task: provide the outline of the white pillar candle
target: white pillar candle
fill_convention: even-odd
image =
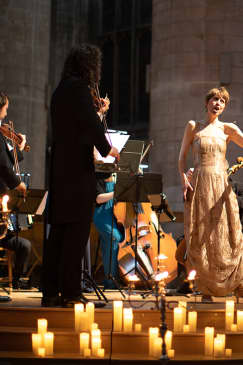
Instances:
[[[99,338],[100,340],[101,336],[101,331],[99,329],[95,329],[91,331],[92,340],[94,338]]]
[[[153,352],[153,347],[155,339],[158,337],[159,332],[159,328],[155,327],[150,327],[149,330],[149,356],[152,356]]]
[[[189,312],[188,313],[188,323],[190,328],[190,332],[196,332],[197,328],[197,312],[195,311],[191,311]]]
[[[232,355],[232,349],[227,348],[226,350],[225,348],[225,356],[227,357],[231,357]]]
[[[2,199],[2,210],[3,212],[7,212],[8,210],[8,204],[7,204],[9,200],[9,196],[8,195],[4,195]]]
[[[218,357],[222,356],[222,340],[220,338],[216,337],[215,339],[214,337],[214,357]]]
[[[160,337],[158,337],[154,339],[154,342],[152,352],[152,356],[157,358],[161,358],[160,357],[162,353],[162,338]]]
[[[123,328],[124,332],[130,332],[132,331],[133,323],[133,317],[132,308],[124,308],[123,313]]]
[[[105,353],[105,349],[103,348],[99,348],[97,351],[97,356],[100,358],[104,358]]]
[[[243,311],[237,310],[237,327],[238,331],[243,331]]]
[[[182,308],[178,307],[177,307],[175,308],[174,309],[174,331],[177,332],[182,332],[182,321],[183,317]]]
[[[190,328],[189,324],[184,324],[183,327],[183,333],[187,333],[190,332]]]
[[[220,350],[220,356],[224,356],[225,352],[225,334],[217,334],[217,335],[216,337],[221,340],[222,344]]]
[[[45,357],[45,348],[41,347],[39,348],[38,349],[38,356],[43,357]]]
[[[175,350],[174,349],[170,349],[169,351],[168,349],[168,357],[170,358],[174,358],[175,354]]]
[[[50,332],[46,332],[44,335],[44,346],[46,355],[53,355],[53,351],[54,337],[54,333]]]
[[[226,300],[225,309],[225,329],[228,331],[232,330],[231,329],[231,324],[233,324],[234,320],[234,301]]]
[[[77,304],[75,304],[74,307],[75,324],[75,330],[76,332],[80,332],[80,324],[81,318],[80,320],[81,315],[84,311],[84,305],[81,303]]]
[[[37,325],[38,329],[38,333],[42,335],[44,335],[47,331],[47,326],[48,324],[46,319],[38,319]]]
[[[88,329],[92,329],[91,328],[92,323],[94,323],[94,307],[95,309],[94,303],[89,302],[89,303],[86,304],[87,321]]]
[[[82,332],[81,334],[80,332],[80,354],[84,354],[84,350],[89,348],[89,333]]]
[[[135,332],[141,332],[142,328],[142,324],[140,323],[136,323],[135,326],[134,330],[135,328]]]
[[[122,318],[123,310],[123,302],[121,301],[113,301],[113,327],[114,331],[122,331],[122,326],[123,316]]]
[[[225,311],[228,312],[234,312],[234,301],[230,300],[226,300],[226,304],[225,304],[226,306],[225,309],[226,307]]]
[[[96,323],[92,323],[91,326],[91,331],[95,329],[98,329],[98,324]]]
[[[167,351],[171,349],[172,347],[172,331],[167,330],[165,334],[165,342]]]
[[[89,348],[85,348],[84,351],[83,355],[85,356],[83,357],[90,357],[91,355],[91,349]]]
[[[214,327],[205,327],[205,356],[211,356],[213,355],[214,343]]]
[[[33,333],[32,336],[32,349],[34,354],[37,355],[38,355],[38,347],[39,349],[42,345],[42,335],[38,333]]]
[[[178,306],[180,308],[182,308],[182,328],[183,330],[183,326],[186,324],[186,320],[187,306],[187,302],[183,301],[179,301]]]
[[[234,322],[231,326],[231,331],[233,332],[237,332],[237,324],[234,324]]]
[[[80,332],[84,331],[88,331],[90,329],[89,327],[88,314],[85,312],[80,312],[80,321],[79,330]]]
[[[97,352],[100,347],[101,349],[101,339],[97,337],[93,338],[92,337],[91,343],[92,355],[97,356]]]

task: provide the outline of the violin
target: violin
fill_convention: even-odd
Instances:
[[[9,124],[2,124],[0,127],[0,132],[7,138],[11,140],[18,145],[21,144],[22,140],[22,136],[13,131]],[[24,147],[24,150],[27,152],[29,152],[30,148],[30,146],[26,143]]]

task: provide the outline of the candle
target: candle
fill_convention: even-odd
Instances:
[[[237,310],[237,327],[238,331],[243,331],[243,311]]]
[[[231,357],[232,355],[232,349],[228,348],[226,349],[225,350],[225,356],[227,357]]]
[[[215,339],[214,337],[214,357],[218,357],[222,356],[222,340],[220,338],[216,337]]]
[[[96,323],[92,323],[91,326],[91,331],[95,329],[98,329],[98,324]]]
[[[196,332],[197,328],[197,312],[195,311],[191,311],[189,312],[188,313],[188,323],[190,328],[190,332]]]
[[[104,348],[99,348],[97,351],[97,356],[100,358],[104,358],[105,350]]]
[[[91,331],[92,338],[100,338],[101,336],[101,331],[99,329],[95,329]]]
[[[41,347],[39,348],[38,349],[38,356],[43,357],[45,357],[45,348]]]
[[[53,348],[54,338],[54,334],[51,332],[46,332],[44,335],[44,343],[45,351],[46,355],[53,355]]]
[[[122,331],[122,320],[123,306],[123,302],[121,301],[113,301],[113,327],[114,331]]]
[[[91,355],[91,349],[89,348],[85,348],[84,351],[84,357],[90,357]]]
[[[132,308],[124,308],[123,313],[123,328],[124,332],[130,332],[132,331],[133,321],[133,317]]]
[[[181,307],[182,311],[182,329],[183,327],[186,323],[186,317],[187,307],[187,303],[184,301],[179,301],[178,305],[180,309]]]
[[[190,328],[189,324],[184,324],[183,329],[183,333],[188,333],[190,330]]]
[[[156,327],[150,327],[149,330],[149,355],[152,356],[153,356],[153,347],[155,339],[157,338],[159,333],[159,329]]]
[[[47,329],[47,320],[45,319],[38,319],[38,333],[42,335],[44,335],[46,333]]]
[[[135,332],[141,332],[142,328],[142,324],[140,323],[136,323],[135,326]]]
[[[97,337],[93,338],[92,337],[91,343],[92,355],[97,356],[97,352],[100,347],[101,349],[101,339]]]
[[[2,212],[7,212],[8,210],[7,201],[8,203],[9,197],[8,195],[4,195],[2,199]]]
[[[237,324],[234,324],[234,322],[231,326],[231,331],[233,332],[237,332]]]
[[[158,337],[154,339],[154,342],[152,352],[152,356],[157,357],[155,358],[159,358],[161,356],[162,352],[162,338],[160,337]]]
[[[165,334],[165,342],[167,351],[171,349],[172,345],[172,331],[167,330]]]
[[[214,341],[214,327],[205,327],[205,356],[211,356],[213,355]]]
[[[82,332],[81,334],[80,332],[80,353],[83,354],[84,354],[84,350],[89,348],[89,333]]]
[[[225,319],[225,329],[229,331],[231,330],[231,324],[233,324],[234,320],[234,301],[231,301],[227,300],[226,302]]]
[[[174,349],[170,349],[169,351],[168,349],[168,357],[170,358],[174,358],[175,354],[175,350]]]
[[[224,356],[225,352],[225,334],[217,334],[216,338],[220,339],[222,344],[221,343],[220,352],[220,356]]]
[[[80,332],[80,318],[81,314],[84,310],[84,305],[81,303],[77,304],[75,304],[74,307],[75,323],[75,330],[76,332]]]
[[[32,336],[32,349],[34,354],[37,355],[38,355],[38,347],[39,349],[42,345],[42,335],[38,333],[33,333]]]
[[[80,312],[80,319],[79,330],[80,332],[84,331],[88,331],[90,329],[89,325],[88,314],[87,312]]]
[[[182,323],[183,317],[182,308],[178,307],[174,308],[174,331],[177,332],[181,332],[182,330]]]
[[[92,329],[91,328],[92,323],[94,323],[94,307],[95,309],[94,303],[89,302],[89,303],[86,304],[87,321],[88,329]]]

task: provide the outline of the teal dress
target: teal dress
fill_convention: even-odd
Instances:
[[[115,217],[113,217],[113,198],[107,202],[102,204],[97,204],[94,212],[93,221],[99,233],[100,237],[100,243],[101,247],[103,264],[104,268],[104,273],[106,278],[104,281],[104,288],[116,288],[114,283],[109,277],[109,272],[114,279],[118,279],[118,261],[117,259],[119,247],[119,242],[122,242],[124,239],[124,235],[119,231],[117,223]],[[97,191],[96,195],[112,192],[114,191],[114,182],[104,182],[104,180],[97,180]],[[110,268],[110,246],[112,243],[111,269]],[[113,218],[113,224],[111,223]]]

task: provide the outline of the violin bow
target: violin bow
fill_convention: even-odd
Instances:
[[[108,127],[107,125],[105,112],[102,111],[102,105],[99,89],[97,82],[96,84],[95,82],[94,87],[95,91],[97,95],[97,98],[101,112],[102,116],[101,121],[104,125],[104,128],[109,140],[109,142],[112,148],[112,143],[110,135],[108,131]]]
[[[14,162],[14,166],[16,174],[20,177],[20,170],[18,160],[16,145],[16,143],[14,139],[14,134],[15,134],[14,130],[14,126],[12,121],[9,121],[10,131],[10,138],[12,142],[13,148]]]

